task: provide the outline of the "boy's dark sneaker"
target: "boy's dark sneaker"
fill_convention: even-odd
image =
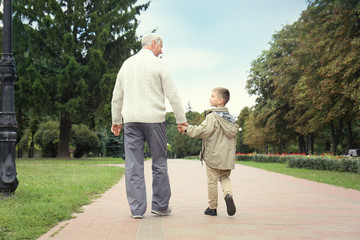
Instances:
[[[236,208],[232,197],[230,194],[228,194],[225,196],[225,200],[227,208],[227,212],[229,216],[233,216],[236,212]]]
[[[204,213],[205,215],[216,216],[217,216],[217,211],[218,210],[214,209],[207,208]]]

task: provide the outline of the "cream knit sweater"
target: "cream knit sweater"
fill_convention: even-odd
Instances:
[[[116,83],[113,91],[112,104],[112,124],[122,124],[122,117],[125,123],[131,122],[152,123],[165,122],[165,95],[168,100],[174,112],[177,123],[185,123],[186,119],[182,103],[176,86],[167,68],[164,64],[162,59],[155,56],[150,50],[142,49],[140,52],[126,60],[123,64],[117,76]]]

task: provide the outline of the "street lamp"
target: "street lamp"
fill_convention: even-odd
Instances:
[[[16,78],[15,67],[15,60],[13,59],[12,46],[12,0],[3,0],[3,55],[0,61],[1,97],[0,114],[0,195],[8,195],[12,193],[16,190],[18,183],[16,175],[15,154],[15,148],[17,137],[17,125],[15,111],[14,84]]]

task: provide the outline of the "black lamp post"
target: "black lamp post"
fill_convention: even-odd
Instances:
[[[15,67],[15,60],[13,59],[12,46],[12,0],[3,0],[3,55],[0,61],[1,96],[0,115],[0,194],[4,195],[8,195],[12,193],[16,190],[18,183],[16,175],[15,154],[15,148],[17,137],[17,125],[15,113],[14,83],[16,78]]]

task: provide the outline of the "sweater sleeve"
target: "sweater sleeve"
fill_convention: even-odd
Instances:
[[[209,114],[203,122],[199,125],[198,126],[190,125],[187,127],[186,128],[187,134],[189,137],[205,139],[209,137],[215,131],[218,126],[218,122],[216,121],[215,117],[210,114]]]
[[[112,123],[113,125],[117,125],[122,124],[122,115],[121,110],[122,112],[123,98],[123,90],[121,81],[123,74],[121,68],[118,74],[113,92],[112,102],[111,103]]]
[[[162,81],[162,85],[164,92],[164,93],[170,104],[174,112],[177,124],[178,123],[183,123],[187,121],[182,103],[182,101],[176,85],[174,81],[166,64],[162,63],[162,73],[161,77]]]

